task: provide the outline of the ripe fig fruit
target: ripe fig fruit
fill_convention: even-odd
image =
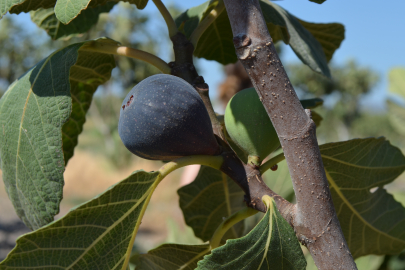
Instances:
[[[233,96],[227,105],[225,112],[225,123],[226,129],[233,142],[247,155],[258,163],[274,151],[280,146],[280,141],[268,115],[259,98],[254,88],[248,88],[239,92]]]
[[[155,160],[171,160],[182,156],[199,155],[214,155],[219,154],[220,149],[213,133],[210,118],[201,98],[193,87],[181,78],[164,74],[159,74],[148,77],[136,85],[128,94],[122,103],[118,128],[119,134],[126,148],[136,155],[146,159]]]

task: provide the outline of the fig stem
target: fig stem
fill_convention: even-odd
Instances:
[[[168,10],[161,0],[152,0],[158,9],[165,21],[168,29],[169,35],[169,37],[171,37],[177,34],[178,30],[178,29],[173,18]]]
[[[169,162],[162,166],[158,171],[160,173],[154,182],[150,189],[151,189],[145,201],[146,206],[148,204],[153,193],[156,188],[161,181],[169,174],[175,170],[188,165],[199,164],[209,166],[218,170],[222,165],[224,159],[221,155],[217,156],[199,155],[195,155],[193,156],[188,156],[179,158],[175,160]],[[132,249],[139,226],[141,222],[137,222],[137,224],[134,229],[133,234],[129,243],[124,264],[123,269],[127,269]],[[138,219],[142,220],[146,207],[144,207],[141,212]]]
[[[259,211],[249,207],[246,207],[233,214],[224,220],[217,228],[212,237],[210,241],[210,244],[211,250],[216,248],[220,246],[220,242],[222,238],[229,229],[237,223],[259,212]]]
[[[111,43],[112,44],[98,42],[94,42],[85,47],[80,48],[83,51],[91,51],[104,53],[109,54],[124,56],[144,61],[154,66],[159,69],[162,73],[169,74],[171,73],[171,69],[165,61],[158,57],[154,55],[147,52],[129,47],[123,46],[119,46],[115,44]]]
[[[270,159],[264,163],[260,166],[260,170],[261,174],[263,174],[272,167],[278,163],[286,159],[285,158],[283,151],[282,153],[281,153]]]
[[[225,6],[222,0],[220,0],[216,6],[198,25],[194,30],[190,36],[190,40],[191,42],[194,46],[194,48],[197,48],[197,44],[200,38],[207,29],[218,17],[225,9]]]

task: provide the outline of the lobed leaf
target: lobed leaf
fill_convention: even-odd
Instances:
[[[105,192],[90,201],[72,209],[66,216],[34,232],[24,235],[17,239],[17,245],[0,265],[0,270],[28,269],[122,269],[125,260],[132,249],[131,239],[135,238],[142,217],[154,189],[161,178],[161,174],[157,172],[136,171],[126,179],[115,185]]]
[[[270,269],[305,269],[306,265],[306,261],[298,241],[292,228],[284,219],[280,214],[275,206],[273,199],[269,199],[272,201],[267,205],[268,209],[266,214],[256,227],[243,238],[227,240],[226,244],[213,250],[210,255],[204,256],[204,259],[198,262],[198,269]]]
[[[109,39],[100,39],[96,41],[77,43],[57,51],[37,64],[25,74],[12,84],[0,100],[0,122],[3,132],[0,138],[0,151],[4,183],[8,194],[18,215],[29,228],[37,229],[49,223],[59,211],[59,204],[62,198],[63,176],[65,165],[73,153],[74,148],[77,144],[77,138],[85,121],[85,114],[89,107],[94,92],[98,86],[108,80],[115,63],[112,55],[85,51],[86,45],[95,42],[117,43]]]
[[[195,245],[171,244],[164,244],[150,251],[146,254],[138,255],[135,261],[136,266],[135,270],[153,270],[157,269],[174,270],[192,270],[196,269],[198,261],[202,259],[204,255],[208,254],[210,252],[210,248],[209,244]]]
[[[2,5],[0,5],[0,18],[8,12],[18,14],[22,12],[28,12],[36,10],[41,8],[43,9],[54,8],[56,16],[61,23],[67,24],[77,17],[81,12],[89,7],[94,7],[104,5],[108,2],[112,1],[117,3],[121,0],[76,0],[77,1],[66,0],[5,0],[6,2]],[[149,0],[122,0],[122,1],[131,3],[136,5],[138,9],[143,9],[147,4]]]
[[[333,200],[344,235],[354,258],[369,254],[395,254],[405,249],[405,209],[401,204],[394,200],[393,196],[382,187],[391,182],[405,170],[405,159],[400,150],[393,146],[383,138],[369,138],[367,139],[357,139],[344,142],[324,144],[320,146],[321,153]],[[378,188],[371,193],[371,188]]]
[[[244,193],[235,182],[220,171],[206,166],[201,166],[199,173],[194,181],[190,184],[179,189],[178,192],[180,199],[180,208],[182,209],[186,224],[192,228],[196,236],[205,241],[210,240],[213,234],[224,218],[228,217],[244,207],[243,198]],[[231,238],[237,238],[241,236],[243,232],[243,223],[238,223],[225,234],[223,240]]]
[[[31,20],[35,23],[41,28],[47,31],[48,35],[55,40],[60,38],[82,33],[86,32],[94,25],[98,22],[99,16],[102,13],[108,12],[115,6],[116,2],[108,2],[107,4],[94,7],[88,8],[81,13],[67,25],[63,24],[57,19],[53,8],[45,9],[39,9],[35,11],[30,12],[31,16]]]

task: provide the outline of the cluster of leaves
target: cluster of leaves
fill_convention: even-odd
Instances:
[[[152,193],[158,184],[176,163],[170,163],[157,172],[137,171],[99,196],[73,209],[63,218],[53,222],[54,216],[58,213],[62,194],[64,168],[73,153],[94,93],[98,86],[109,80],[116,63],[111,53],[92,50],[97,46],[119,46],[119,42],[106,37],[72,44],[56,51],[34,66],[11,85],[0,101],[0,120],[3,132],[0,141],[1,166],[7,191],[17,213],[27,226],[36,231],[18,238],[16,247],[0,265],[0,269],[12,269],[28,267],[45,268],[50,267],[69,268],[78,267],[90,269],[119,269],[127,266],[136,234]],[[405,209],[382,187],[391,182],[405,170],[405,158],[400,151],[383,138],[370,138],[327,144],[320,147],[335,206],[350,249],[355,258],[370,254],[393,254],[405,249],[405,237],[401,230],[405,224]],[[145,254],[132,257],[138,269],[153,269],[160,267],[167,269],[227,269],[242,265],[255,268],[277,266],[287,268],[305,269],[306,263],[292,229],[280,215],[270,199],[266,199],[267,212],[254,228],[246,234],[242,223],[237,223],[221,237],[223,245],[212,250],[209,244],[195,245],[165,244]],[[186,222],[203,241],[209,241],[222,223],[222,217],[232,217],[242,210],[242,192],[232,180],[216,169],[203,166],[194,182],[179,190],[180,203]],[[315,24],[300,20],[276,4],[268,1],[261,1],[261,6],[270,32],[275,42],[281,40],[290,45],[299,58],[314,71],[330,77],[330,72],[327,63],[344,38],[344,27],[339,24]],[[9,13],[31,12],[32,19],[54,39],[83,33],[96,23],[100,13],[110,11],[118,1],[88,0],[75,5],[68,1],[11,0],[0,6],[0,16]],[[194,55],[225,64],[236,61],[232,39],[232,33],[226,11],[221,11],[197,41]],[[189,38],[221,1],[209,1],[179,15],[176,20],[178,28]],[[265,176],[269,186],[285,197],[293,197],[287,166],[281,162],[278,171]],[[146,6],[148,0],[130,0],[139,10]]]

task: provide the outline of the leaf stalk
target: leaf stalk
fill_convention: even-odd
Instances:
[[[174,20],[173,18],[166,7],[161,0],[152,0],[158,9],[165,21],[168,29],[169,35],[169,37],[171,37],[177,34],[178,30]]]
[[[123,46],[119,46],[115,44],[102,43],[98,42],[93,42],[87,46],[80,49],[86,51],[91,51],[109,54],[124,56],[144,61],[154,66],[159,69],[162,73],[169,74],[171,73],[171,69],[165,61],[158,57],[150,53],[140,50],[129,47]]]

